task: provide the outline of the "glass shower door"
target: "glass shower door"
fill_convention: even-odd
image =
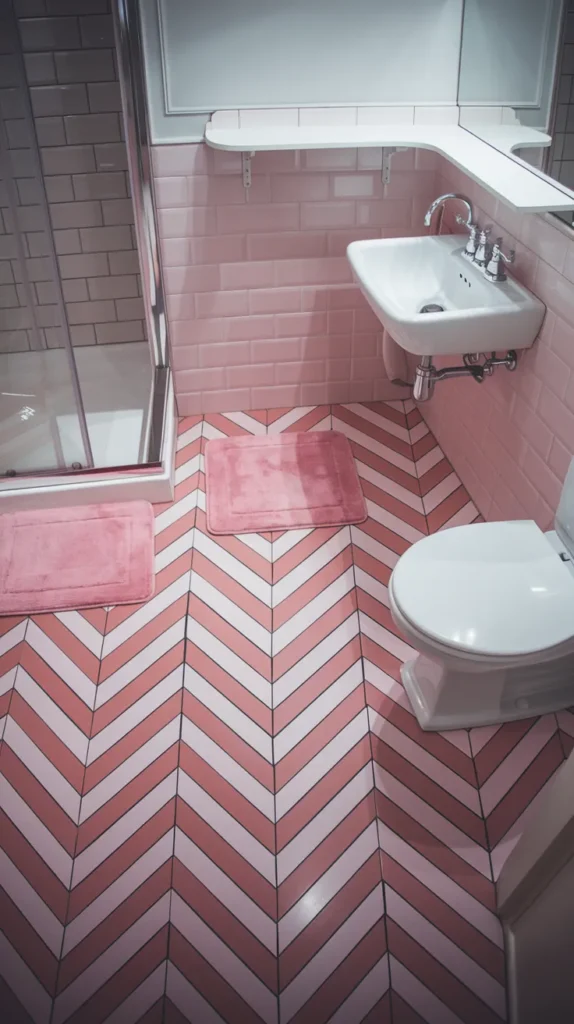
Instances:
[[[3,5],[0,21],[0,477],[91,468],[93,461],[65,308],[23,61],[11,5]]]

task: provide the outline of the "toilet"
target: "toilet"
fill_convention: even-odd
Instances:
[[[572,459],[562,492],[552,531],[544,533],[533,521],[487,522],[449,528],[418,541],[398,560],[389,582],[389,601],[393,621],[419,656],[403,665],[400,675],[420,726],[427,730],[447,730],[499,723],[546,713],[574,705],[574,463]]]

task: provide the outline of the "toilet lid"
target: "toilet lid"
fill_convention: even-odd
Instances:
[[[393,572],[391,582],[393,597],[400,611],[415,627],[445,645],[478,654],[517,655],[547,649],[574,637],[574,573],[532,520],[468,525],[441,531],[414,544],[399,560]]]

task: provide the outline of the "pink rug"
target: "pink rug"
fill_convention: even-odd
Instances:
[[[206,446],[207,529],[214,534],[230,534],[350,524],[364,521],[367,515],[366,507],[349,442],[343,434],[331,431],[288,433],[261,437],[243,436],[211,440]]]
[[[0,515],[0,614],[32,613],[141,602],[152,596],[154,589],[154,519],[151,505],[143,500],[36,511]]]

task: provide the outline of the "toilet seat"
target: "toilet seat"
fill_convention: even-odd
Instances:
[[[574,573],[533,520],[466,525],[438,532],[417,542],[399,560],[391,578],[392,598],[402,616],[419,632],[452,651],[473,656],[516,658],[557,647],[574,638]]]

